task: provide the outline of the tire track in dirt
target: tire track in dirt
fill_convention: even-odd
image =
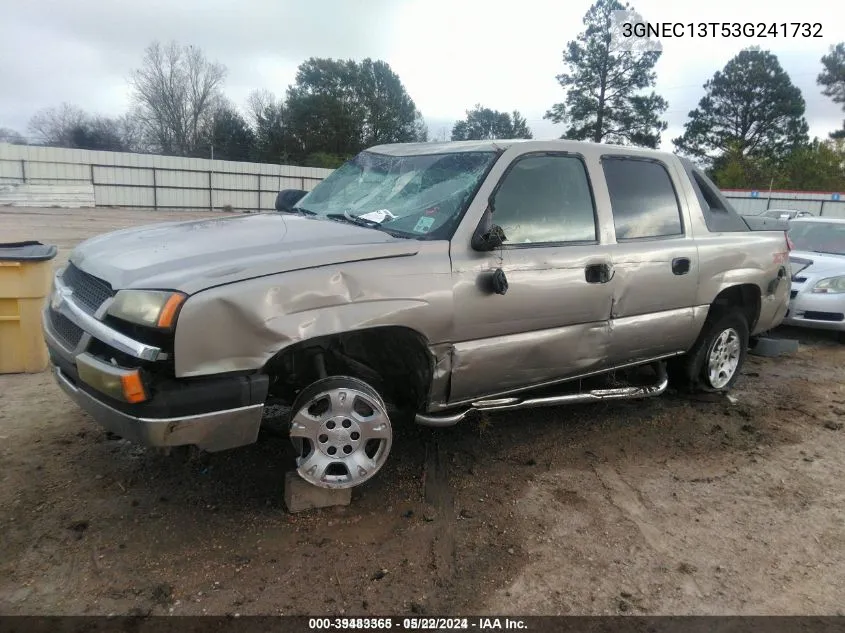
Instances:
[[[671,548],[666,544],[666,535],[658,529],[650,522],[652,513],[643,504],[641,493],[624,482],[618,472],[607,464],[593,464],[593,471],[606,492],[609,500],[627,519],[636,526],[646,543],[664,559],[673,561],[673,567],[681,566],[683,562],[677,560]],[[703,593],[693,577],[685,574],[683,581],[686,593],[699,599],[703,597]]]

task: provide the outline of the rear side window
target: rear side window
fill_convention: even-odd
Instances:
[[[683,231],[678,200],[668,172],[662,164],[654,161],[621,157],[606,156],[601,160],[610,196],[617,240],[659,238],[682,235]]]

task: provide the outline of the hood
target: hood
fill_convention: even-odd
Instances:
[[[841,255],[827,254],[815,252],[794,250],[790,252],[789,256],[793,275],[806,277],[811,275],[828,277],[827,276],[845,275],[845,256]]]
[[[397,238],[380,231],[334,221],[279,214],[259,214],[153,225],[108,233],[83,242],[71,254],[70,261],[83,270],[110,283],[114,289],[137,288],[180,290],[189,294],[211,287],[255,277],[294,270],[361,260],[412,255],[418,251],[420,244],[416,240]]]

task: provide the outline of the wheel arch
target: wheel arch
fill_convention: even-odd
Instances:
[[[327,334],[299,341],[280,350],[265,364],[263,371],[276,379],[274,383],[283,382],[281,391],[289,390],[290,395],[325,375],[348,375],[363,380],[375,388],[395,406],[424,410],[428,399],[434,373],[435,359],[427,338],[420,332],[407,326],[385,325]]]
[[[753,331],[756,324],[760,317],[762,302],[762,291],[756,284],[750,283],[732,285],[722,289],[714,298],[710,305],[707,316],[708,322],[717,318],[732,308],[737,308],[741,310],[747,321],[749,332]]]

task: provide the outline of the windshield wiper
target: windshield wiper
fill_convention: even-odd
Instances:
[[[408,234],[401,231],[392,230],[378,222],[354,215],[345,210],[344,213],[329,213],[325,217],[332,220],[337,220],[363,227],[379,230],[388,234],[394,237],[405,238],[409,238]]]
[[[300,206],[295,206],[291,208],[292,211],[301,215],[313,216],[317,213]]]
[[[342,213],[343,214],[337,213],[326,214],[329,219],[345,221],[352,224],[369,228],[383,229],[383,228],[379,222],[350,214],[347,210]]]

